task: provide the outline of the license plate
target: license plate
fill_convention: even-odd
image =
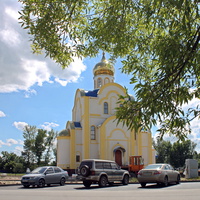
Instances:
[[[150,176],[151,174],[151,172],[145,172],[144,175],[146,176]]]

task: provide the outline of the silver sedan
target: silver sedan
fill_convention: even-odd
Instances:
[[[44,167],[39,167],[35,169],[30,173],[23,176],[22,175],[21,181],[22,185],[27,188],[31,185],[34,187],[36,185],[39,187],[44,187],[46,183],[49,187],[51,183],[52,184],[57,184],[64,185],[66,180],[68,179],[68,172],[58,167],[54,166],[46,166]]]
[[[169,183],[174,182],[178,184],[179,184],[180,180],[180,174],[178,171],[174,170],[172,166],[168,164],[164,164],[160,163],[162,164],[152,164],[148,165],[144,168],[138,172],[138,174],[137,178],[142,187],[145,187],[147,183],[152,183],[163,184],[164,186],[168,186]]]

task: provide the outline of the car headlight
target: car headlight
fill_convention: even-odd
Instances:
[[[35,179],[37,177],[29,177],[29,180]]]

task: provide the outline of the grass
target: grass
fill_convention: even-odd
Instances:
[[[0,178],[4,178],[8,177],[6,178],[16,177],[20,177],[24,175],[24,172],[23,174],[19,173],[13,174],[15,173],[0,173]]]
[[[181,181],[200,181],[200,177],[195,177],[197,178],[181,178]]]
[[[129,182],[132,183],[138,183],[138,182],[137,178],[133,177],[130,177]]]

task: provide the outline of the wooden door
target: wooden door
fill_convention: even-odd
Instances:
[[[122,166],[122,152],[120,150],[116,150],[115,155],[115,162],[120,166]]]

